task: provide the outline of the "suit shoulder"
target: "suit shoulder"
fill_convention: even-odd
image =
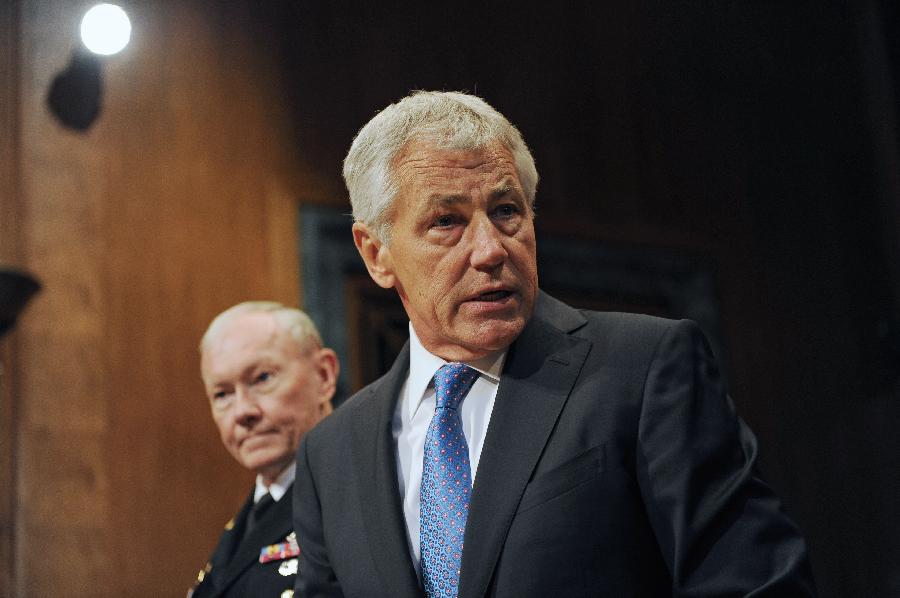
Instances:
[[[311,441],[315,441],[322,437],[327,437],[350,425],[351,421],[359,417],[373,417],[377,410],[376,399],[378,390],[384,377],[382,377],[353,394],[331,413],[320,422],[311,430],[307,434]]]
[[[543,292],[539,295],[535,316],[547,322],[559,331],[579,337],[594,339],[599,337],[608,338],[624,337],[629,338],[636,336],[644,340],[648,338],[658,337],[677,324],[676,320],[641,314],[605,311],[595,311],[573,307]]]
[[[647,315],[615,312],[597,312],[585,310],[582,314],[588,322],[585,326],[574,332],[574,336],[591,341],[608,360],[629,362],[636,360],[641,363],[653,358],[661,345],[667,342],[683,343],[687,346],[694,344],[707,344],[705,337],[696,323],[690,320],[677,320]]]
[[[586,310],[579,310],[588,322],[586,329],[583,333],[594,333],[601,332],[610,336],[623,336],[627,337],[637,335],[643,338],[659,337],[680,324],[678,320],[642,314],[618,312],[605,312]]]

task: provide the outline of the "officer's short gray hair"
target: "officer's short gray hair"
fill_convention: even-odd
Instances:
[[[204,334],[200,342],[199,348],[202,353],[221,332],[224,327],[240,315],[254,313],[271,313],[280,328],[289,333],[302,353],[323,347],[321,337],[315,325],[305,312],[295,308],[289,308],[280,303],[271,301],[248,301],[232,306],[215,317]]]

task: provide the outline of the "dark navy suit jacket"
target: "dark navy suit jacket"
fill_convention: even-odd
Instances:
[[[578,311],[542,293],[529,323],[509,350],[476,475],[465,534],[459,598],[510,597],[811,596],[815,594],[804,539],[755,470],[757,447],[755,437],[735,413],[705,339],[695,324],[629,314]],[[399,491],[391,421],[410,364],[407,346],[388,374],[358,393],[305,437],[300,449],[294,495],[295,526],[302,551],[297,588],[304,598],[323,596],[414,598],[422,595],[410,555]]]

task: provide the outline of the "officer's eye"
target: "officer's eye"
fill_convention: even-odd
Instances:
[[[224,408],[228,404],[229,400],[232,396],[231,390],[227,389],[220,389],[213,392],[210,396],[210,400],[213,406],[220,408]]]

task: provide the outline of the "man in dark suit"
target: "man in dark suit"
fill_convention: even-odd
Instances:
[[[378,113],[358,134],[343,166],[354,212],[353,238],[373,280],[382,287],[395,288],[410,319],[410,338],[389,373],[352,398],[301,442],[295,491],[295,526],[302,551],[297,588],[304,597],[330,596],[362,597],[685,596],[809,596],[814,594],[804,540],[755,471],[756,439],[734,412],[703,335],[694,324],[636,315],[577,311],[538,290],[533,222],[537,171],[518,130],[482,100],[466,94],[418,92]]]
[[[239,463],[256,474],[256,484],[239,512],[226,526],[218,545],[187,596],[193,598],[224,597],[292,597],[297,571],[299,549],[293,529],[291,491],[295,475],[294,457],[303,435],[330,412],[339,367],[334,351],[324,348],[315,326],[303,312],[272,302],[247,302],[232,307],[215,318],[201,341],[201,372],[214,419],[225,447]]]

